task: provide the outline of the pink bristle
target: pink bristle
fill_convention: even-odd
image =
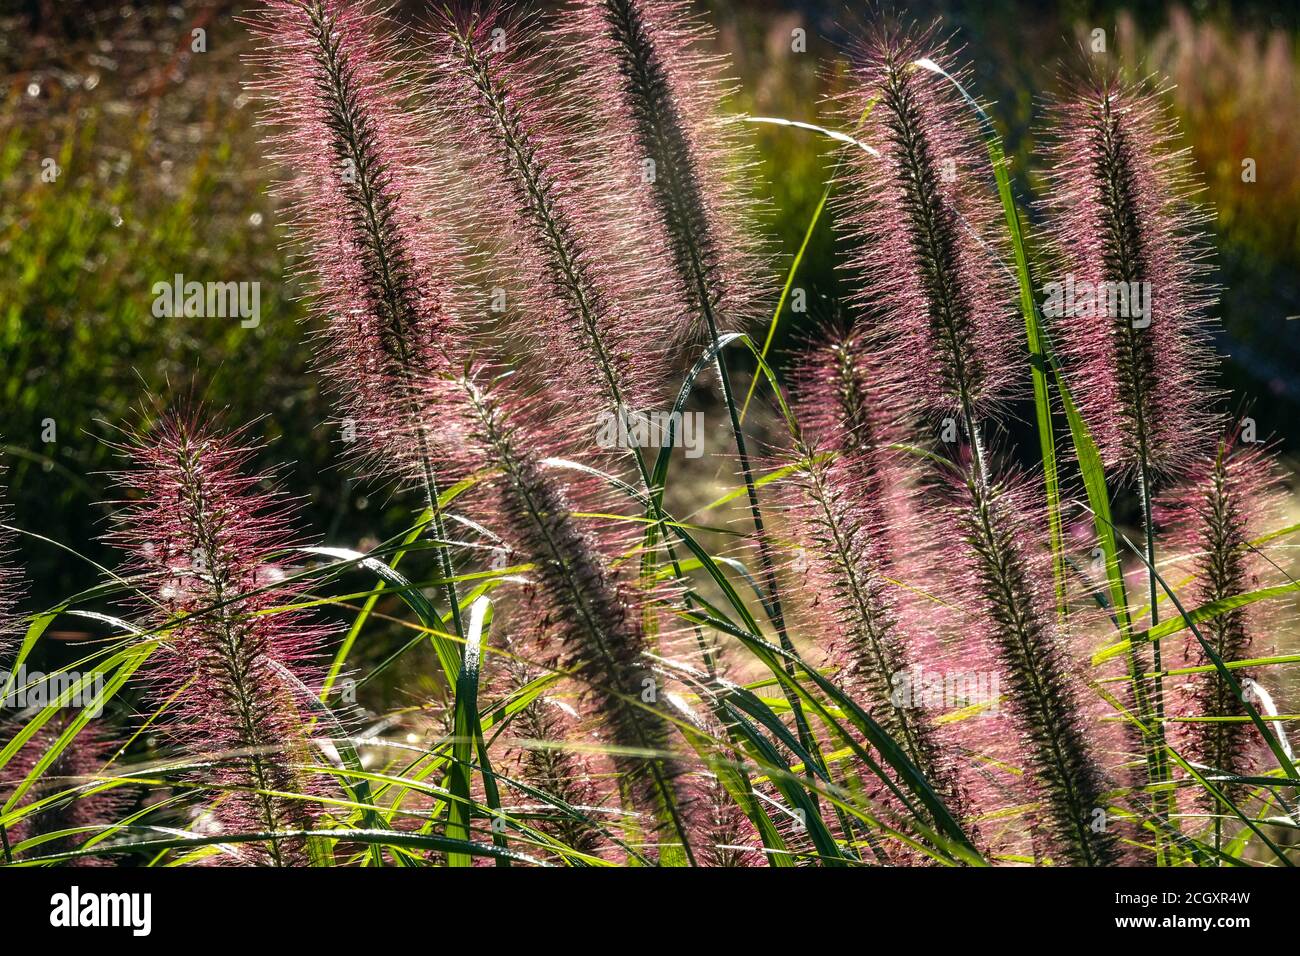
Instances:
[[[1096,866],[1116,863],[1120,853],[1114,828],[1093,828],[1099,813],[1105,814],[1111,785],[1105,773],[1105,757],[1082,703],[1086,691],[1069,634],[1061,630],[1052,613],[1050,557],[1037,543],[1046,538],[1037,518],[1045,512],[1034,486],[1014,474],[990,483],[968,472],[964,478],[954,478],[947,516],[956,532],[943,563],[952,576],[952,592],[966,613],[960,622],[964,644],[983,643],[996,654],[1004,698],[1015,731],[1015,761],[1027,771],[1026,785],[1040,805],[1043,848],[1059,862]]]
[[[593,728],[617,750],[609,757],[620,785],[649,828],[657,829],[665,818],[674,819],[682,830],[689,829],[689,803],[677,783],[685,765],[676,752],[672,726],[666,715],[665,680],[655,675],[648,655],[647,594],[610,561],[609,535],[627,535],[627,531],[603,531],[578,521],[573,502],[591,503],[592,480],[575,471],[569,480],[555,459],[576,442],[574,429],[549,406],[514,392],[511,381],[490,381],[481,368],[463,377],[430,380],[423,385],[440,409],[438,420],[425,430],[434,455],[452,469],[490,465],[497,477],[482,496],[483,508],[515,557],[534,565],[532,595],[535,604],[521,622],[541,666],[561,669],[573,678]],[[657,688],[654,700],[644,700],[648,680]],[[660,634],[660,653],[669,639]]]

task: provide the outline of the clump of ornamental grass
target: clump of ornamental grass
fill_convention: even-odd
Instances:
[[[955,591],[974,612],[965,632],[968,643],[987,643],[996,655],[1009,708],[1020,737],[1019,757],[1042,804],[1052,856],[1079,864],[1100,865],[1115,861],[1113,835],[1090,831],[1095,810],[1104,809],[1102,775],[1082,725],[1072,668],[1053,617],[1040,599],[1027,504],[1008,484],[995,478],[981,441],[980,423],[1007,400],[1015,383],[1010,287],[989,232],[994,211],[983,191],[977,136],[956,90],[947,79],[916,64],[920,59],[945,65],[951,57],[934,27],[918,31],[883,23],[856,46],[850,78],[854,86],[840,99],[857,135],[879,150],[878,158],[853,149],[846,158],[844,214],[852,247],[850,265],[861,277],[857,302],[891,348],[890,358],[926,413],[960,423],[968,444],[955,458],[953,488],[940,490],[955,534],[943,566],[959,571]]]
[[[800,427],[794,446],[800,468],[793,480],[798,491],[790,503],[792,523],[809,566],[810,610],[825,637],[842,686],[864,706],[928,780],[954,814],[962,816],[964,800],[951,750],[943,748],[934,718],[943,712],[901,693],[914,666],[941,670],[946,654],[935,637],[935,607],[919,608],[903,587],[925,591],[929,579],[909,543],[932,533],[914,493],[917,467],[895,444],[909,439],[908,416],[897,383],[863,334],[833,333],[825,343],[807,353],[794,371],[794,411]]]
[[[222,435],[197,414],[168,413],[147,432],[132,435],[120,450],[130,463],[118,481],[130,497],[119,505],[109,539],[129,555],[123,572],[139,593],[148,627],[158,630],[164,643],[151,662],[154,699],[167,703],[168,727],[186,761],[197,765],[192,778],[217,790],[210,810],[222,834],[258,834],[261,839],[236,845],[237,858],[251,864],[282,866],[306,864],[309,855],[302,835],[276,836],[281,832],[300,832],[311,828],[314,782],[303,768],[311,761],[301,696],[324,631],[307,611],[280,609],[304,601],[304,589],[288,577],[283,555],[299,543],[291,527],[292,505],[276,493],[260,490],[266,477],[246,471],[254,450],[243,444],[243,432]]]
[[[445,368],[465,310],[463,251],[442,224],[436,194],[451,188],[425,144],[429,135],[427,115],[415,106],[402,72],[412,69],[398,44],[394,29],[371,0],[267,0],[248,23],[263,46],[254,61],[259,79],[250,87],[263,98],[271,159],[291,169],[295,177],[279,187],[289,206],[289,225],[313,293],[313,307],[323,321],[320,355],[323,381],[337,393],[343,437],[361,459],[364,473],[411,481],[424,491],[437,542],[448,541],[439,497],[444,481],[413,424],[429,411],[419,381]],[[462,630],[450,546],[436,548],[453,625]]]
[[[1279,513],[1283,476],[1268,444],[1242,441],[1240,423],[1221,438],[1215,453],[1160,499],[1158,517],[1167,528],[1166,546],[1183,555],[1192,575],[1190,608],[1230,598],[1261,587],[1273,566],[1259,539],[1270,529]],[[1180,653],[1168,654],[1166,666],[1198,669],[1175,679],[1173,710],[1188,721],[1174,725],[1181,753],[1192,763],[1212,775],[1247,776],[1258,770],[1263,744],[1242,703],[1241,690],[1249,696],[1257,675],[1247,669],[1232,670],[1239,689],[1226,682],[1201,643],[1189,632]],[[1270,653],[1270,617],[1264,604],[1234,608],[1199,623],[1198,628],[1215,655],[1225,664],[1262,657]],[[1215,847],[1222,843],[1222,820],[1213,804]],[[1242,795],[1244,787],[1228,786],[1228,793],[1235,801]]]
[[[18,859],[78,851],[120,820],[131,799],[119,786],[104,783],[104,768],[120,746],[105,729],[93,725],[83,728],[24,791],[14,806],[24,816],[4,829],[6,855]],[[0,798],[7,801],[51,750],[73,719],[68,711],[60,711],[24,742],[5,766],[0,784]],[[82,866],[107,865],[108,858],[91,855],[76,855],[65,861],[66,865]],[[19,721],[5,722],[6,738],[16,736],[23,726]]]
[[[599,412],[622,418],[663,401],[667,348],[683,312],[664,264],[669,258],[649,228],[647,203],[633,181],[640,169],[613,167],[599,147],[603,133],[586,121],[587,102],[574,85],[555,83],[557,49],[544,43],[536,26],[529,18],[505,16],[495,10],[472,6],[437,15],[429,26],[428,93],[461,166],[463,216],[472,216],[477,230],[488,234],[494,275],[501,275],[512,319],[505,328],[521,336],[534,360],[521,367],[543,366],[548,384],[564,383],[563,403],[583,402],[595,425]]]
[[[424,385],[440,407],[439,418],[425,429],[441,456],[478,468],[488,467],[496,475],[494,490],[486,504],[510,551],[533,565],[535,607],[530,617],[532,647],[554,647],[543,662],[571,676],[607,747],[624,801],[639,813],[643,828],[680,844],[688,861],[694,859],[688,835],[688,804],[677,781],[684,768],[672,751],[673,727],[664,707],[665,691],[646,656],[644,590],[621,578],[595,533],[574,517],[570,496],[547,454],[563,448],[574,431],[550,410],[542,414],[500,379],[489,382],[478,372],[459,377],[430,380]]]

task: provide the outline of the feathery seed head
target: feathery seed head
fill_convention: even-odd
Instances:
[[[1198,229],[1205,219],[1188,205],[1194,185],[1188,154],[1175,148],[1176,127],[1154,93],[1109,77],[1092,75],[1052,106],[1049,188],[1045,205],[1054,245],[1052,265],[1045,275],[1043,312],[1051,322],[1077,400],[1108,466],[1132,474],[1146,461],[1153,472],[1179,474],[1213,435],[1211,406],[1218,393],[1208,386],[1216,363],[1207,335],[1214,291],[1205,281],[1205,240]]]
[[[685,305],[681,333],[698,337],[715,329],[739,328],[761,308],[766,261],[752,223],[755,207],[746,179],[747,142],[737,117],[722,116],[718,107],[734,87],[725,62],[704,49],[715,40],[712,28],[698,20],[688,4],[672,0],[574,0],[564,24],[576,56],[588,66],[594,105],[612,136],[611,160],[618,166],[634,165],[646,171],[639,191],[648,194],[652,212],[647,234],[670,253],[675,297]]]
[[[795,370],[794,407],[801,430],[795,444],[800,466],[788,504],[795,533],[809,559],[810,609],[831,637],[828,649],[845,685],[899,744],[940,793],[951,811],[962,813],[964,797],[949,748],[942,747],[935,719],[944,712],[898,692],[908,687],[915,667],[941,672],[954,661],[936,637],[938,608],[917,598],[929,590],[926,566],[933,555],[921,555],[913,542],[926,539],[926,516],[920,500],[914,497],[915,469],[890,443],[908,434],[907,416],[899,406],[897,384],[859,333],[833,334],[828,342],[807,353]]]
[[[852,49],[850,88],[836,99],[841,119],[854,136],[880,153],[872,156],[857,146],[845,147],[841,210],[851,248],[847,266],[861,280],[854,300],[926,410],[935,414],[983,417],[1011,397],[1015,378],[1017,329],[1010,306],[1015,296],[1000,258],[996,207],[986,188],[985,157],[969,110],[948,80],[914,64],[924,57],[946,66],[955,57],[934,26],[919,31],[884,23]],[[949,69],[961,81],[966,71]]]
[[[420,453],[394,438],[408,420],[419,417],[412,381],[445,366],[465,305],[462,284],[467,275],[463,252],[442,223],[439,195],[452,187],[425,144],[428,119],[399,73],[411,68],[399,52],[393,28],[371,0],[266,0],[248,23],[263,46],[254,59],[258,80],[249,87],[262,98],[272,160],[289,168],[295,176],[279,187],[290,207],[290,235],[301,253],[317,312],[323,320],[322,361],[325,381],[339,394],[345,438],[370,459],[367,470],[414,464]]]
[[[676,757],[670,755],[673,727],[665,715],[665,679],[654,674],[648,658],[644,618],[647,596],[611,565],[599,535],[580,524],[569,501],[573,492],[562,483],[547,457],[572,432],[551,416],[539,417],[503,381],[485,382],[472,375],[431,381],[425,386],[438,397],[441,410],[436,429],[430,429],[430,444],[437,455],[466,459],[497,472],[491,503],[496,513],[494,523],[520,560],[534,565],[533,646],[553,642],[555,648],[542,663],[562,669],[573,678],[603,737],[616,748],[611,760],[637,809],[651,822],[682,813],[686,804],[675,782],[682,769]]]
[[[42,843],[26,851],[26,855],[36,856],[77,849],[99,832],[99,828],[117,823],[130,802],[129,796],[120,786],[85,794],[77,789],[98,780],[118,744],[100,728],[90,725],[81,730],[18,801],[17,808],[32,806],[67,791],[75,792],[36,809],[6,829],[11,849],[24,841],[63,831],[87,827],[85,832]],[[4,779],[0,781],[0,797],[7,799],[57,742],[72,719],[70,712],[61,711],[48,721],[19,748],[2,771]],[[108,865],[109,859],[83,855],[68,861],[67,865],[82,866]],[[7,720],[4,725],[6,739],[17,734],[23,725],[18,720]]]
[[[133,436],[122,450],[132,466],[118,478],[131,497],[121,504],[110,539],[129,555],[125,573],[135,582],[148,618],[166,634],[152,666],[158,700],[170,700],[171,729],[186,752],[214,761],[218,784],[235,788],[215,811],[222,828],[230,832],[299,829],[310,825],[311,814],[304,802],[252,791],[305,792],[309,784],[293,766],[308,758],[298,694],[308,692],[302,678],[324,635],[323,628],[302,611],[269,611],[303,601],[304,591],[277,572],[283,553],[298,543],[289,523],[291,508],[281,496],[259,490],[264,477],[245,472],[252,450],[241,445],[242,431],[223,436],[194,414],[168,413],[150,432]],[[258,864],[289,865],[306,861],[306,846],[300,838],[245,845],[244,856]]]
[[[683,306],[671,296],[672,280],[665,270],[666,255],[647,228],[648,209],[637,180],[641,168],[615,162],[603,151],[609,134],[591,124],[587,100],[573,84],[556,82],[572,65],[554,58],[564,41],[543,45],[540,32],[530,19],[504,16],[494,9],[468,6],[437,15],[430,27],[428,90],[463,167],[462,215],[474,222],[493,255],[489,273],[503,284],[512,317],[507,329],[521,338],[524,353],[534,353],[550,384],[561,383],[557,405],[584,401],[594,421],[596,410],[651,408],[667,394],[664,354]]]
[[[1114,827],[1093,825],[1107,811],[1107,786],[1093,730],[1085,724],[1080,704],[1080,679],[1066,639],[1054,625],[1047,583],[1051,580],[1045,557],[1027,543],[1044,539],[1029,516],[1040,513],[1025,485],[1014,478],[990,484],[971,474],[954,491],[950,520],[961,533],[944,565],[954,569],[965,581],[958,585],[972,613],[965,624],[965,641],[987,643],[998,661],[1009,712],[1016,730],[1018,757],[1029,773],[1031,791],[1042,804],[1042,827],[1049,853],[1074,865],[1110,865],[1118,861],[1119,851]]]
[[[1268,443],[1243,441],[1239,422],[1221,438],[1213,455],[1193,468],[1186,480],[1158,501],[1162,520],[1169,529],[1169,543],[1178,553],[1191,556],[1186,560],[1195,576],[1189,606],[1199,606],[1266,586],[1273,565],[1264,548],[1251,542],[1272,529],[1282,512],[1283,474]],[[1179,724],[1188,757],[1197,763],[1228,774],[1249,774],[1262,747],[1258,734],[1248,722],[1197,722]],[[1198,624],[1202,634],[1223,661],[1236,661],[1269,655],[1269,612],[1265,603],[1226,612]],[[1196,717],[1245,717],[1245,710],[1235,693],[1214,670],[1183,677],[1175,691],[1178,709]],[[1190,633],[1180,648],[1168,648],[1165,667],[1207,667],[1213,662]],[[1239,669],[1233,673],[1239,681],[1255,676]]]

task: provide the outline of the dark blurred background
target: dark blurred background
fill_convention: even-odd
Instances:
[[[362,534],[382,534],[382,491],[353,485],[337,463],[328,407],[309,368],[302,311],[284,274],[277,215],[242,79],[241,57],[249,48],[237,4],[199,0],[171,3],[0,1],[0,363],[4,367],[0,433],[9,465],[10,503],[21,525],[97,560],[110,560],[93,540],[102,531],[112,454],[102,441],[148,388],[164,396],[195,391],[239,421],[265,416],[266,462],[284,465],[287,485],[304,499],[311,527],[336,543],[356,544]],[[1107,52],[1134,74],[1165,73],[1176,84],[1168,99],[1181,120],[1213,208],[1227,384],[1253,403],[1260,431],[1298,438],[1300,323],[1300,304],[1300,74],[1295,57],[1299,9],[1252,3],[1021,3],[1005,1],[907,4],[918,20],[941,14],[960,37],[976,71],[976,93],[991,102],[1013,158],[1021,199],[1034,196],[1032,132],[1043,94],[1055,88],[1058,65],[1093,29],[1106,30]],[[731,109],[816,123],[823,90],[850,18],[840,3],[706,3],[743,85]],[[755,127],[772,230],[784,269],[802,238],[828,173],[826,141],[798,129]],[[261,325],[247,330],[231,319],[155,319],[151,286],[177,273],[188,279],[261,282]],[[32,606],[49,604],[96,580],[94,567],[33,539],[24,539],[21,558],[32,578]],[[839,293],[829,218],[814,235],[797,284],[809,291],[810,313],[783,317],[782,347],[810,316],[832,312]],[[790,51],[795,28],[807,30],[807,53]],[[1242,182],[1242,162],[1256,160],[1256,182]],[[194,30],[205,30],[206,51],[191,51]]]

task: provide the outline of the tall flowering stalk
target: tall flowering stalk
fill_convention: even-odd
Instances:
[[[249,24],[264,46],[256,61],[260,79],[252,87],[264,97],[272,156],[297,174],[281,188],[291,204],[291,232],[300,247],[314,288],[314,307],[324,320],[322,377],[338,393],[346,436],[354,433],[368,470],[416,480],[426,492],[450,616],[457,633],[463,633],[454,567],[439,497],[440,480],[421,432],[410,426],[428,411],[417,381],[446,367],[453,328],[463,310],[458,271],[462,251],[440,224],[433,194],[449,188],[423,144],[427,117],[410,106],[411,93],[397,76],[404,64],[389,25],[371,0],[267,0]]]
[[[671,367],[668,350],[685,307],[674,294],[667,253],[653,228],[653,211],[635,180],[642,170],[612,165],[603,149],[591,145],[609,134],[580,121],[588,103],[577,83],[557,84],[546,75],[554,70],[553,58],[530,21],[472,7],[435,16],[429,69],[431,97],[452,134],[468,187],[463,198],[481,231],[495,233],[495,267],[511,276],[511,287],[524,306],[513,325],[544,368],[558,403],[590,409],[598,443],[611,422],[619,438],[632,430],[636,417],[666,399],[664,371]],[[644,450],[634,444],[631,450],[654,518],[666,518]],[[671,540],[666,550],[677,578],[684,577]],[[651,527],[646,543],[647,567],[660,529]]]
[[[167,646],[155,656],[155,696],[169,702],[172,729],[184,752],[209,765],[203,779],[231,789],[214,802],[214,816],[225,833],[270,833],[265,842],[249,843],[241,853],[252,864],[283,866],[306,864],[308,855],[304,838],[273,835],[310,828],[312,814],[306,802],[286,795],[311,793],[311,783],[300,768],[311,757],[299,701],[305,667],[324,637],[321,629],[305,612],[274,610],[304,601],[303,588],[287,582],[279,560],[297,541],[289,522],[291,506],[280,496],[258,490],[265,477],[245,471],[253,450],[240,444],[241,434],[221,435],[194,416],[168,414],[147,434],[137,435],[122,449],[132,466],[119,479],[131,498],[121,503],[110,539],[130,556],[124,571],[139,590],[152,627],[160,631]]]
[[[1034,510],[1022,500],[1026,492],[1014,482],[988,482],[971,472],[964,478],[952,513],[961,534],[962,546],[953,549],[951,566],[957,568],[977,613],[971,627],[995,648],[1002,666],[1010,708],[1032,776],[1032,788],[1044,805],[1045,829],[1051,838],[1050,846],[1073,865],[1099,866],[1119,863],[1119,850],[1113,829],[1106,824],[1107,783],[1090,738],[1078,697],[1080,684],[1065,636],[1055,631],[1050,595],[1042,593],[1042,582],[1050,579],[1041,556],[1024,546],[1042,532],[1026,516]]]
[[[1166,545],[1191,555],[1194,602],[1199,606],[1243,594],[1260,586],[1259,581],[1267,572],[1269,560],[1253,542],[1269,529],[1279,510],[1282,476],[1270,449],[1265,444],[1242,442],[1239,425],[1220,439],[1216,453],[1161,498],[1157,516],[1170,530]],[[1225,681],[1198,640],[1188,637],[1181,664],[1203,670],[1183,678],[1174,696],[1182,700],[1189,718],[1220,718],[1186,723],[1184,752],[1190,760],[1217,775],[1246,776],[1254,770],[1259,741],[1238,692]],[[1268,615],[1257,605],[1233,609],[1202,622],[1199,627],[1216,656],[1226,663],[1264,656],[1268,652],[1264,635],[1268,633]],[[1223,819],[1212,806],[1216,849],[1222,845]],[[1233,675],[1242,687],[1250,686],[1251,672],[1237,669]],[[1228,788],[1240,794],[1243,787]]]
[[[645,656],[644,592],[620,580],[595,536],[577,523],[564,489],[547,470],[542,448],[563,442],[567,424],[548,413],[546,418],[531,413],[519,396],[498,384],[490,386],[471,376],[430,381],[425,386],[439,400],[440,418],[427,429],[442,456],[490,465],[499,475],[494,501],[499,525],[508,536],[511,550],[534,564],[542,631],[559,639],[557,665],[577,681],[590,708],[601,717],[600,731],[614,744],[611,758],[626,798],[655,829],[666,827],[680,840],[688,862],[695,862],[687,827],[688,804],[677,780],[683,769],[670,752],[673,729],[663,710],[664,693]]]
[[[854,303],[882,327],[880,338],[901,381],[912,386],[925,413],[959,423],[971,444],[976,468],[984,467],[979,423],[997,414],[1013,392],[1017,334],[1010,284],[996,254],[999,211],[983,187],[986,158],[969,118],[969,108],[956,97],[947,81],[913,64],[944,49],[936,27],[914,33],[886,23],[855,49],[849,88],[840,98],[841,115],[861,139],[881,151],[879,159],[857,149],[846,153],[843,210],[847,237],[853,246],[846,267],[860,278]]]
[[[847,188],[843,208],[854,250],[849,264],[862,276],[857,303],[878,328],[903,381],[911,385],[927,413],[961,425],[969,444],[946,507],[958,534],[946,566],[958,570],[974,611],[972,640],[987,642],[996,653],[1034,788],[1040,797],[1054,852],[1077,864],[1102,865],[1115,859],[1113,836],[1091,831],[1097,810],[1104,812],[1102,774],[1082,729],[1072,669],[1051,615],[1039,599],[1025,505],[1007,484],[994,479],[981,441],[980,424],[1009,397],[1014,380],[1012,296],[997,256],[991,226],[997,211],[983,189],[978,142],[968,112],[947,80],[914,65],[922,57],[943,63],[949,58],[935,28],[914,32],[885,23],[856,48],[850,90],[841,98],[845,114],[859,136],[880,150],[877,158],[855,149],[846,156]]]
[[[565,12],[566,43],[588,67],[594,96],[590,107],[598,112],[610,135],[613,163],[639,171],[641,191],[649,196],[654,214],[651,225],[670,252],[676,292],[699,321],[685,323],[682,333],[705,331],[715,340],[714,329],[734,329],[753,314],[761,295],[762,258],[754,232],[746,224],[751,202],[738,176],[737,159],[743,152],[735,118],[720,115],[718,105],[734,86],[721,59],[702,50],[713,41],[713,29],[697,20],[689,4],[675,0],[575,0]]]
[[[961,814],[964,799],[953,763],[944,753],[932,713],[899,691],[914,665],[934,665],[943,649],[933,640],[933,610],[929,611],[930,628],[908,603],[894,577],[907,574],[913,587],[920,583],[909,572],[920,572],[919,564],[908,561],[905,537],[923,538],[928,530],[914,498],[916,469],[893,445],[911,437],[898,385],[862,334],[834,334],[830,341],[806,355],[795,371],[794,410],[801,429],[794,442],[801,470],[795,475],[799,495],[792,503],[793,521],[812,570],[814,609],[831,626],[832,658],[840,667],[841,677],[938,792],[953,813]]]
[[[764,521],[740,416],[722,344],[722,333],[743,323],[753,308],[760,262],[755,241],[742,222],[747,198],[735,180],[736,136],[733,123],[716,116],[717,103],[729,86],[720,64],[697,49],[711,32],[695,20],[686,4],[656,0],[583,0],[572,9],[573,42],[605,93],[599,103],[620,144],[623,163],[653,170],[646,185],[655,215],[655,230],[670,251],[677,292],[700,319],[716,362],[747,494],[770,615],[783,649],[793,652],[777,581],[775,556]],[[789,699],[802,744],[816,754],[800,701],[791,694]]]
[[[1091,77],[1054,106],[1047,209],[1057,253],[1044,313],[1053,318],[1071,384],[1110,473],[1121,479],[1136,478],[1143,512],[1151,624],[1160,621],[1153,498],[1157,479],[1182,473],[1212,435],[1214,391],[1207,386],[1215,364],[1205,329],[1214,292],[1203,280],[1205,243],[1198,229],[1204,217],[1191,211],[1187,200],[1193,185],[1187,153],[1173,149],[1177,129],[1155,95],[1108,77]],[[1149,699],[1143,721],[1154,725],[1154,775],[1157,782],[1168,778],[1163,725],[1165,710],[1160,642],[1151,644],[1152,682],[1138,694]]]

